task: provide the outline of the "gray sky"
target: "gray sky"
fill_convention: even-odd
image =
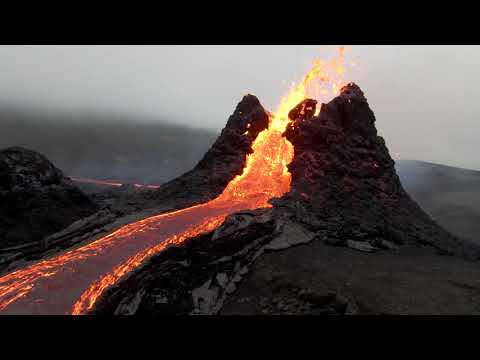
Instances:
[[[268,110],[274,110],[281,96],[286,92],[289,83],[300,78],[314,58],[328,58],[334,54],[335,47],[325,46],[0,46],[0,104],[39,106],[46,109],[102,111],[112,111],[140,118],[167,119],[173,122],[220,130],[242,96],[248,92],[255,94]],[[480,159],[476,154],[480,132],[478,91],[480,54],[480,46],[349,46],[349,53],[360,65],[359,70],[349,72],[347,79],[354,81],[362,88],[377,118],[377,127],[394,157],[424,160],[465,167],[480,169]]]

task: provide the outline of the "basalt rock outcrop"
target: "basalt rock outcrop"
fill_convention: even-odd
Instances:
[[[269,119],[268,114],[255,96],[249,94],[244,96],[227,122],[225,127],[215,142],[204,156],[192,170],[173,180],[161,186],[153,197],[157,202],[163,205],[173,203],[175,207],[185,207],[210,200],[219,195],[230,181],[237,175],[242,174],[247,155],[253,151],[251,147],[259,132],[268,127]]]
[[[181,246],[171,247],[150,259],[142,266],[104,293],[93,312],[97,314],[340,314],[372,313],[413,313],[438,306],[438,312],[449,313],[453,308],[445,310],[438,304],[412,307],[410,291],[425,294],[425,304],[432,299],[442,299],[447,302],[458,301],[452,295],[458,287],[475,288],[464,281],[480,275],[480,271],[463,257],[478,257],[478,249],[467,249],[464,243],[441,228],[409,197],[402,187],[384,140],[376,134],[375,117],[359,87],[349,83],[334,100],[321,106],[320,114],[315,117],[316,101],[306,99],[289,113],[293,121],[284,134],[295,147],[294,159],[289,166],[292,177],[291,191],[281,198],[272,200],[272,208],[232,214],[217,230],[186,241]],[[458,304],[459,311],[473,311],[476,305],[472,302],[470,308]],[[448,278],[449,285],[430,285]],[[379,293],[383,294],[385,302],[378,304]],[[398,292],[392,291],[392,284],[398,284]],[[409,285],[409,279],[422,279]],[[452,275],[452,268],[456,268],[459,274]]]
[[[292,177],[292,191],[276,204],[290,208],[295,215],[295,220],[314,230],[324,229],[325,233],[325,241],[335,245],[342,245],[372,250],[376,248],[387,248],[407,244],[422,244],[432,246],[447,254],[460,254],[464,251],[462,242],[439,227],[409,196],[404,190],[396,173],[393,161],[382,137],[378,136],[375,126],[375,117],[361,89],[356,84],[349,84],[342,89],[340,95],[327,104],[323,104],[318,117],[312,115],[294,118],[284,135],[294,145],[295,155],[289,167]]]
[[[44,156],[34,151],[19,147],[10,147],[0,151],[0,248],[4,251],[8,248],[22,247],[31,242],[39,241],[43,238],[65,228],[72,223],[97,211],[97,206],[57,168]]]

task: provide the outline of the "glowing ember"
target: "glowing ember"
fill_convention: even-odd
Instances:
[[[116,231],[89,244],[8,274],[0,279],[0,311],[11,313],[64,313],[83,314],[92,309],[99,296],[109,287],[140,265],[149,257],[161,251],[170,245],[181,243],[187,239],[215,229],[221,224],[228,215],[242,210],[271,207],[269,200],[274,197],[279,197],[290,190],[291,176],[287,168],[294,155],[293,146],[282,135],[289,123],[288,112],[307,97],[323,100],[336,94],[344,82],[345,66],[344,51],[341,47],[338,58],[328,62],[316,61],[300,83],[292,86],[287,95],[281,99],[278,109],[270,118],[269,127],[258,135],[252,146],[253,152],[248,157],[242,174],[234,178],[227,186],[221,195],[212,201],[185,209],[155,216],[124,226]]]
[[[105,185],[109,186],[120,187],[126,185],[126,184],[115,181],[111,181],[92,179],[86,178],[70,177],[70,179],[76,182],[83,183],[87,183],[99,185]],[[133,184],[132,184],[133,186],[137,188],[142,188],[157,189],[161,186],[157,185]]]

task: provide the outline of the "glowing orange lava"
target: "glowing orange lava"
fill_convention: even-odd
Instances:
[[[276,112],[270,116],[269,127],[258,135],[252,146],[253,152],[248,157],[242,174],[234,178],[217,198],[206,203],[180,210],[147,218],[122,227],[116,231],[89,244],[8,274],[0,279],[0,310],[9,310],[13,313],[25,312],[84,314],[91,310],[100,295],[113,284],[143,263],[146,259],[173,244],[179,244],[187,239],[215,229],[221,224],[228,215],[242,210],[271,207],[269,200],[275,197],[279,197],[289,191],[292,177],[287,168],[293,157],[294,151],[292,144],[282,136],[289,122],[288,113],[291,109],[307,97],[323,100],[337,94],[344,82],[345,65],[343,48],[340,48],[338,57],[329,62],[316,61],[300,83],[292,86],[287,95],[282,99]],[[52,295],[50,288],[60,288],[59,293]],[[47,289],[42,292],[42,286]],[[23,310],[27,305],[29,310]],[[40,298],[42,302],[36,302]]]
[[[82,183],[86,183],[100,185],[105,185],[109,186],[120,187],[126,184],[115,181],[100,180],[87,178],[71,177],[70,178],[70,179],[76,182]],[[157,185],[152,185],[138,184],[136,183],[131,185],[137,188],[142,188],[157,189],[161,186]]]

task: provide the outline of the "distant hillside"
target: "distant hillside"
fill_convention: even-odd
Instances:
[[[401,160],[396,162],[396,168],[405,189],[418,203],[426,211],[440,224],[449,231],[459,236],[473,240],[480,244],[480,171],[476,171],[419,161],[409,160]]]
[[[12,146],[22,146],[42,153],[66,174],[70,176],[100,179],[110,179],[131,182],[158,184],[171,179],[191,169],[208,149],[217,136],[214,132],[169,124],[161,121],[156,122],[139,119],[120,117],[112,115],[54,114],[0,109],[0,148]]]

